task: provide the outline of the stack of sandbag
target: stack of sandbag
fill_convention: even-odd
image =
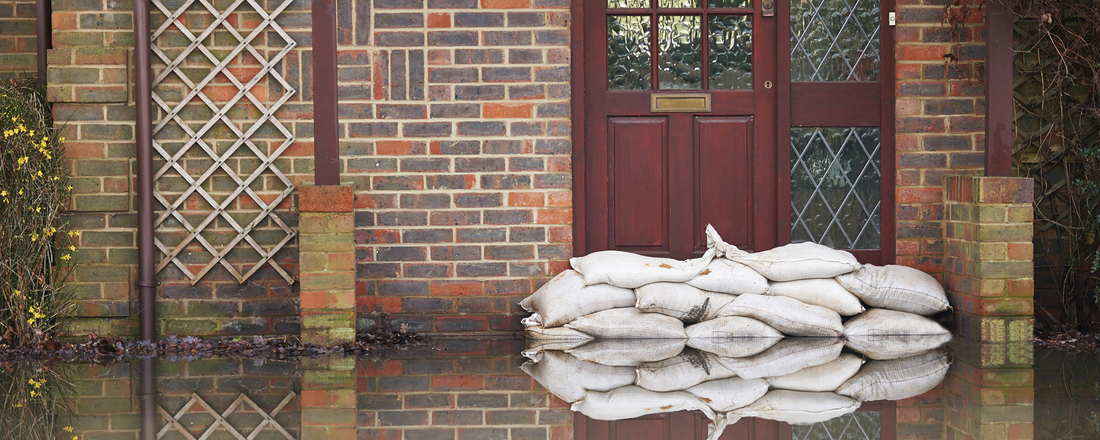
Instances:
[[[770,341],[770,347],[747,343],[744,348],[727,348],[723,350],[740,356],[721,355],[701,348],[686,347],[683,340],[594,340],[577,344],[561,351],[546,349],[543,344],[523,352],[531,360],[520,367],[552,393],[571,404],[572,409],[597,420],[622,420],[651,414],[697,409],[713,421],[710,439],[718,438],[725,426],[743,417],[756,417],[798,424],[822,422],[855,411],[862,402],[887,399],[898,400],[920,395],[934,388],[945,377],[949,364],[945,353],[934,350],[889,360],[866,360],[857,354],[843,351],[844,344],[836,338],[756,338]],[[911,344],[891,348],[884,342],[877,349],[902,353]]]
[[[737,338],[767,338],[789,336],[842,337],[874,359],[897,358],[898,354],[874,349],[882,338],[911,337],[913,346],[904,353],[929,349],[929,338],[911,336],[937,335],[942,339],[950,337],[946,329],[923,317],[949,309],[944,289],[933,277],[915,269],[899,266],[860,265],[852,254],[811,243],[795,243],[756,253],[745,252],[722,241],[713,228],[707,226],[708,250],[701,258],[684,261],[644,256],[620,251],[602,251],[569,260],[572,268],[554,277],[519,305],[533,314],[524,320],[529,339],[583,342],[589,338],[675,338],[727,340]]]

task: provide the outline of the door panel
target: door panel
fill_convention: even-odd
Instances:
[[[612,247],[619,249],[629,249],[633,251],[668,251],[667,174],[667,118],[661,117],[641,118],[637,117],[617,118],[609,118],[608,134],[611,146],[609,162],[613,166],[609,169],[612,184],[609,207],[613,234]]]
[[[698,190],[696,223],[695,249],[706,249],[705,225],[710,224],[722,232],[723,239],[732,244],[742,247],[750,247],[753,221],[750,192],[753,185],[749,173],[743,171],[752,168],[752,158],[749,153],[752,142],[752,117],[709,117],[699,116],[694,119],[696,137],[695,154],[698,159],[695,186]]]

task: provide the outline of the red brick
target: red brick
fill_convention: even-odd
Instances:
[[[427,153],[427,146],[424,142],[402,141],[379,141],[375,143],[375,154],[380,156],[393,155],[422,155]]]
[[[430,287],[431,296],[477,296],[482,294],[482,283],[478,281],[455,280],[453,281],[433,281]]]
[[[431,376],[432,390],[439,391],[469,391],[482,390],[484,383],[483,376]]]
[[[427,16],[427,27],[432,28],[446,28],[451,27],[451,13],[429,13]]]
[[[573,220],[572,215],[572,209],[539,209],[536,214],[538,224],[571,224]]]
[[[533,105],[524,103],[520,104],[490,103],[484,103],[482,109],[482,114],[484,118],[531,118],[533,111]]]
[[[299,210],[302,212],[352,212],[354,208],[353,186],[325,186],[304,186],[299,188],[298,200]]]
[[[545,206],[544,198],[546,197],[541,193],[531,193],[513,192],[508,194],[508,206],[521,207],[541,207]]]
[[[943,61],[943,55],[947,52],[945,47],[940,45],[922,45],[918,46],[902,45],[895,46],[896,59],[900,61]]]
[[[897,188],[896,191],[897,196],[896,200],[898,204],[917,203],[942,202],[942,188]]]

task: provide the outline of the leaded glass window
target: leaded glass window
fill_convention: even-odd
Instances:
[[[863,81],[872,82],[880,80],[880,51],[879,43],[880,21],[880,0],[791,0],[791,65],[792,81]]]
[[[805,425],[792,425],[793,431],[792,440],[880,440],[882,436],[881,414],[877,412],[858,412],[852,414],[848,414],[823,422]]]
[[[796,127],[791,129],[791,168],[792,242],[813,242],[839,249],[880,249],[881,215],[880,129],[876,127]]]

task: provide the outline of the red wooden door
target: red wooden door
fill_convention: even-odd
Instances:
[[[764,16],[753,0],[606,0],[585,2],[585,97],[584,250],[589,252],[608,248],[681,259],[700,254],[706,249],[705,226],[712,223],[726,241],[748,249],[770,248],[776,244],[776,182],[776,18]]]

